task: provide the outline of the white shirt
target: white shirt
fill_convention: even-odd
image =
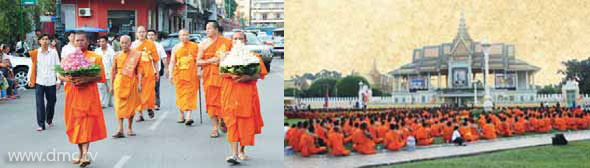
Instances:
[[[453,141],[457,138],[461,137],[461,135],[458,130],[456,130],[453,132],[452,139]]]
[[[111,69],[113,64],[113,60],[115,55],[115,51],[109,46],[107,46],[107,50],[105,51],[103,51],[102,47],[96,48],[94,52],[102,56],[102,59],[104,67],[105,77],[108,79],[112,78],[111,77]]]
[[[161,61],[163,61],[166,57],[167,59],[167,55],[162,45],[158,42],[154,42],[159,56],[160,56],[160,59],[158,63],[158,66],[156,66],[158,69],[158,71],[162,69],[163,68],[162,65]]]
[[[76,47],[72,46],[74,45],[67,44],[62,48],[61,53],[61,57],[63,58],[67,57],[70,53],[72,53],[76,51]]]
[[[36,84],[45,86],[49,86],[56,85],[56,81],[58,83],[57,74],[54,69],[56,65],[60,65],[59,58],[57,57],[59,57],[56,50],[48,48],[48,50],[44,52],[43,53],[42,48],[39,48],[38,51],[37,57],[36,80]],[[31,80],[32,68],[29,68],[28,77],[29,81]]]

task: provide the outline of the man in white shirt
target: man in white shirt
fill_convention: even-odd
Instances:
[[[103,83],[99,83],[98,86],[102,108],[111,107],[113,106],[112,100],[112,96],[109,91],[110,87],[109,85],[111,77],[111,69],[113,64],[112,60],[113,61],[115,54],[114,50],[108,45],[108,40],[106,36],[103,36],[98,39],[99,44],[100,48],[96,48],[94,52],[102,56],[103,57],[102,61],[105,69],[105,73],[106,81],[108,82]]]
[[[166,74],[167,68],[166,69],[167,61],[167,55],[162,45],[158,42],[155,41],[158,40],[158,35],[156,31],[154,30],[148,30],[147,36],[147,40],[148,39],[155,42],[154,43],[157,49],[158,54],[160,57],[160,61],[156,64],[158,64],[156,67],[158,72],[159,72],[158,76],[162,76],[162,74]],[[155,90],[156,94],[156,101],[155,106],[156,104],[155,110],[159,110],[160,108],[160,81],[161,77],[156,80]]]
[[[456,144],[457,145],[461,146],[465,146],[464,141],[464,140],[461,136],[460,132],[459,131],[459,126],[455,126],[454,129],[454,131],[452,135],[452,142]]]
[[[75,34],[74,32],[71,32],[67,34],[68,42],[66,45],[64,45],[61,51],[61,58],[65,58],[66,57],[71,53],[75,52],[76,50],[76,48],[74,44],[74,40]]]
[[[61,82],[57,78],[58,74],[54,69],[56,65],[60,65],[57,51],[49,48],[49,37],[47,34],[40,35],[38,41],[41,47],[32,52],[31,56],[33,59],[33,64],[28,73],[30,87],[35,87],[37,114],[37,122],[38,126],[37,131],[41,131],[45,130],[45,121],[50,129],[53,126],[52,122],[55,108],[56,98],[56,91],[61,87]],[[47,100],[47,104],[45,104],[45,100]]]

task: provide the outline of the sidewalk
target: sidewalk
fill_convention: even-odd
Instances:
[[[468,143],[467,146],[456,146],[449,144],[435,145],[418,148],[414,151],[380,152],[373,155],[361,155],[355,152],[351,156],[341,157],[336,157],[327,155],[305,158],[299,155],[285,156],[284,163],[285,167],[345,167],[357,167],[373,165],[378,165],[400,163],[411,161],[432,159],[457,156],[468,155],[510,149],[543,145],[551,144],[551,138],[555,134],[540,134],[534,135],[497,139],[489,141],[487,140],[480,140],[473,143]],[[590,139],[590,130],[565,132],[563,133],[568,141],[572,141]]]

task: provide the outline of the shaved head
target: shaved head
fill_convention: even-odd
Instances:
[[[188,30],[184,29],[181,29],[178,34],[179,38],[180,41],[185,42],[189,42],[190,38],[189,39],[190,34],[189,34]]]
[[[136,30],[136,38],[141,41],[145,40],[146,38],[147,32],[144,26],[138,26]]]
[[[238,42],[242,42],[243,44],[247,44],[247,39],[245,33],[242,31],[238,31],[233,34],[232,40],[234,43]]]
[[[129,51],[131,44],[131,37],[127,35],[124,35],[120,37],[120,43],[119,41],[122,50],[125,52]]]

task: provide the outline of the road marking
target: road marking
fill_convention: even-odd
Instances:
[[[164,113],[159,116],[158,117],[158,118],[155,123],[151,125],[149,129],[151,130],[155,130],[157,127],[167,115],[168,113],[168,111],[164,111]]]
[[[132,156],[126,155],[124,156],[118,161],[114,167],[115,168],[122,168],[125,164],[131,157]]]

